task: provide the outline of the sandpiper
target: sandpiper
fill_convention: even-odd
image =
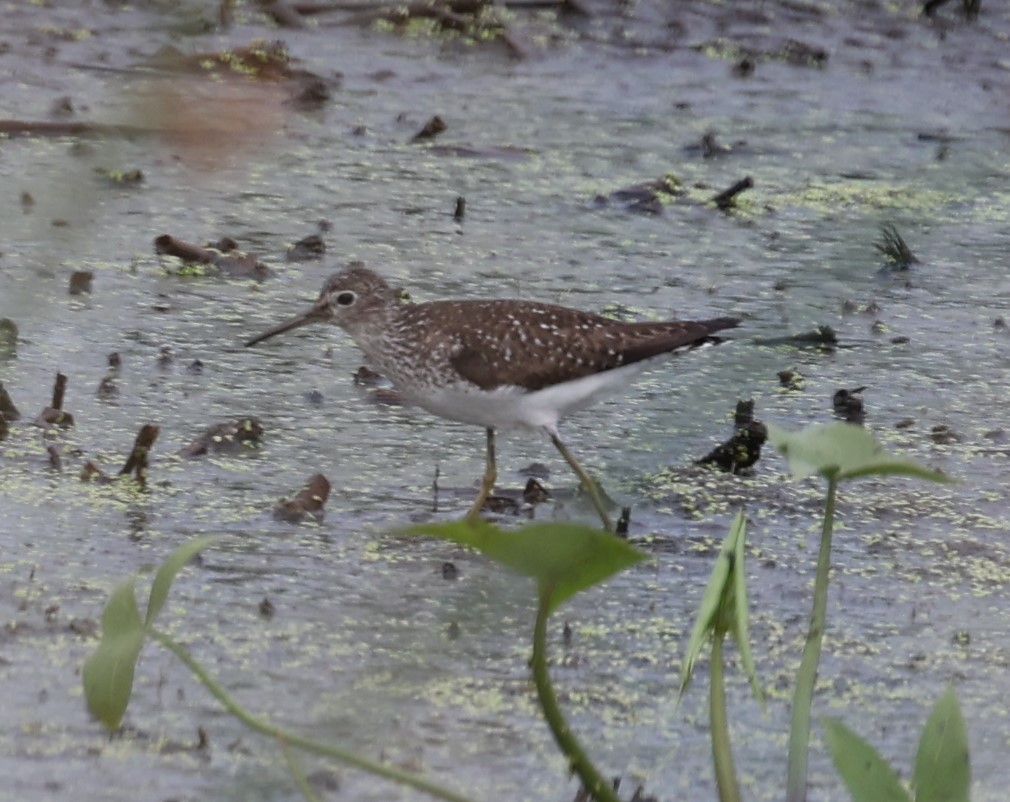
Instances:
[[[525,300],[445,300],[422,303],[407,302],[402,293],[361,263],[354,263],[327,279],[314,306],[244,343],[247,347],[284,332],[313,323],[329,323],[347,330],[373,367],[388,377],[408,401],[444,418],[486,428],[486,468],[480,490],[467,515],[468,521],[478,517],[496,481],[495,430],[504,427],[526,427],[544,432],[578,476],[606,529],[613,532],[613,523],[599,489],[561,439],[557,428],[560,418],[625,388],[633,378],[658,360],[675,353],[721,342],[713,333],[738,325],[738,318],[724,317],[698,321],[623,322],[567,307]]]

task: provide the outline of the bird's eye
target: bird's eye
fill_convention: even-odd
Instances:
[[[336,300],[337,305],[344,306],[350,306],[356,299],[355,293],[349,291],[345,291],[337,295]]]

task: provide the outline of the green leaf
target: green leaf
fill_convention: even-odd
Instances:
[[[702,597],[685,653],[681,674],[681,683],[678,698],[682,696],[691,678],[697,661],[708,637],[715,629],[718,615],[726,593],[733,588],[729,581],[735,558],[735,541],[743,531],[745,525],[742,513],[739,513],[731,526],[730,531],[724,540]]]
[[[873,747],[835,718],[827,718],[824,723],[827,743],[836,767],[854,802],[911,802],[911,798],[895,772]]]
[[[741,510],[734,521],[728,539],[734,540],[734,563],[733,567],[734,589],[733,599],[735,606],[733,621],[733,635],[740,655],[741,665],[762,708],[764,707],[764,697],[761,689],[749,643],[749,600],[746,583],[745,554],[746,520]]]
[[[819,473],[826,478],[851,479],[873,475],[905,475],[938,482],[950,482],[950,478],[939,472],[933,471],[910,459],[889,455],[864,427],[853,424],[835,422],[827,424],[814,424],[796,432],[791,432],[767,423],[769,441],[787,458],[792,474],[799,479]]]
[[[548,612],[578,592],[601,582],[623,569],[647,558],[646,554],[633,547],[624,540],[601,530],[576,524],[564,523],[529,524],[516,530],[504,531],[484,521],[458,522],[417,525],[406,532],[432,536],[471,547],[517,572],[535,578],[542,597],[548,596]]]
[[[155,577],[150,593],[146,619],[142,621],[136,602],[135,587],[136,577],[131,577],[113,590],[103,612],[101,639],[97,648],[84,664],[82,675],[84,692],[89,710],[111,731],[119,727],[131,697],[136,664],[148,630],[164,605],[177,572],[198,552],[217,538],[211,537],[199,537],[188,541],[173,552],[162,564]]]
[[[125,713],[131,695],[136,663],[144,641],[145,633],[135,599],[135,577],[131,577],[113,591],[103,612],[101,641],[95,651],[85,663],[82,671],[83,687],[88,708],[110,731],[117,729]]]
[[[735,516],[715,562],[690,635],[681,674],[681,682],[678,699],[682,696],[689,683],[698,659],[709,635],[716,632],[720,637],[726,630],[731,631],[740,653],[743,668],[759,701],[763,704],[763,698],[749,646],[749,629],[748,600],[744,567],[746,526],[746,520],[742,511]]]
[[[219,538],[212,536],[204,536],[190,539],[172,552],[164,561],[157,572],[151,588],[144,626],[150,627],[162,609],[170,591],[174,579],[180,570],[188,563],[202,550]]]
[[[968,802],[970,785],[970,762],[966,729],[954,689],[950,686],[936,703],[921,736],[916,756],[913,783],[916,793],[916,802]]]

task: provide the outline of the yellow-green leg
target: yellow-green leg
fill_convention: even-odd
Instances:
[[[495,438],[494,428],[487,427],[486,432],[487,437],[486,454],[486,468],[479,493],[464,518],[469,522],[474,522],[480,518],[480,514],[487,499],[493,490],[496,479]]]
[[[596,484],[585,471],[567,447],[555,432],[547,430],[552,442],[579,478],[586,491],[589,495],[606,531],[613,533],[615,529],[607,509],[606,504],[600,491]]]

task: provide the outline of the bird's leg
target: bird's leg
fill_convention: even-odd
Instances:
[[[583,486],[590,496],[593,504],[600,517],[606,531],[613,533],[615,529],[602,495],[596,484],[585,471],[568,448],[561,440],[557,433],[546,429],[553,443],[579,478]]]
[[[487,426],[486,433],[487,437],[486,448],[486,467],[479,494],[471,506],[465,518],[469,523],[478,519],[486,501],[494,487],[496,476],[495,443],[495,434],[493,428]]]

